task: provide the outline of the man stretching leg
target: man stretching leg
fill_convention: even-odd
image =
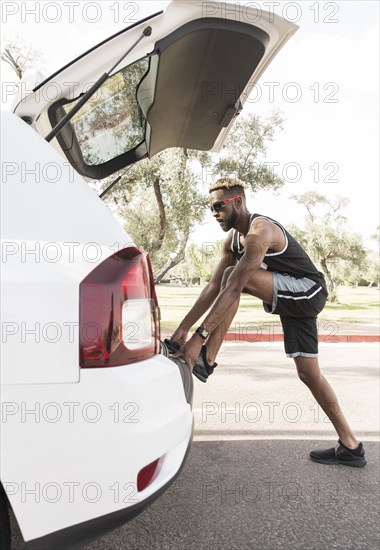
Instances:
[[[286,355],[294,359],[299,377],[308,387],[319,404],[331,421],[339,437],[338,446],[322,451],[312,451],[309,456],[316,461],[329,464],[343,464],[358,467],[366,466],[363,444],[357,441],[339,406],[334,390],[320,372],[318,357],[317,315],[321,312],[326,302],[327,294],[324,276],[317,269],[303,248],[278,222],[260,214],[250,214],[247,209],[243,182],[225,177],[215,182],[210,189],[210,207],[214,217],[228,235],[224,244],[223,255],[213,274],[209,283],[203,290],[194,305],[173,334],[170,342],[182,345],[174,357],[183,357],[188,366],[199,379],[206,382],[216,366],[215,360],[226,333],[237,311],[241,293],[247,293],[262,300],[266,311],[280,316],[284,334],[284,342]],[[211,306],[210,311],[193,335],[187,340],[189,330]]]

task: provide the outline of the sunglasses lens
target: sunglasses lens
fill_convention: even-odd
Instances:
[[[218,212],[228,203],[232,201],[237,198],[239,197],[235,196],[228,199],[226,199],[222,201],[215,202],[210,208],[212,212]]]

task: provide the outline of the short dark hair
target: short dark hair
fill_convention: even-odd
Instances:
[[[245,192],[244,190],[246,186],[242,181],[236,178],[225,177],[217,180],[213,183],[209,189],[209,193],[218,190],[223,190],[226,196],[231,197],[235,195],[239,195],[240,196],[245,197]]]

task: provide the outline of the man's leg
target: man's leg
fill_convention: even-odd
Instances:
[[[207,362],[211,365],[214,363],[225,336],[235,316],[239,306],[240,299],[237,299],[231,306],[228,312],[216,329],[211,333],[206,342],[207,351],[206,356]],[[272,305],[273,289],[273,284],[272,273],[264,270],[258,270],[250,280],[246,288],[242,291],[258,298],[267,303]],[[221,291],[225,288],[229,277],[234,268],[233,266],[225,270],[221,285]]]
[[[357,441],[340,408],[334,391],[328,382],[321,374],[318,361],[318,343],[317,316],[322,310],[325,304],[327,293],[319,284],[306,278],[297,280],[287,275],[275,274],[277,293],[277,301],[275,310],[280,316],[284,334],[284,342],[286,355],[294,359],[297,369],[299,378],[307,385],[318,403],[331,421],[341,441],[338,446],[330,449],[314,451],[310,452],[310,457],[315,461],[328,464],[343,464],[356,467],[364,467],[366,463],[363,445]]]
[[[306,384],[312,393],[318,403],[331,421],[341,441],[348,447],[353,449],[357,447],[358,443],[352,431],[339,406],[336,394],[328,382],[321,374],[317,357],[307,357],[299,356],[294,358],[300,380]]]

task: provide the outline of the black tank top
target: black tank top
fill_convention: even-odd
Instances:
[[[285,239],[285,245],[282,251],[275,252],[269,248],[260,267],[272,272],[277,272],[290,275],[296,278],[306,277],[320,284],[326,289],[326,285],[324,275],[316,267],[306,252],[298,242],[286,230],[280,223],[267,216],[256,214],[250,214],[249,229],[254,220],[260,218],[266,219],[276,224],[283,232]],[[238,231],[234,229],[232,239],[231,250],[238,261],[243,255],[245,250],[240,244],[240,235]]]

